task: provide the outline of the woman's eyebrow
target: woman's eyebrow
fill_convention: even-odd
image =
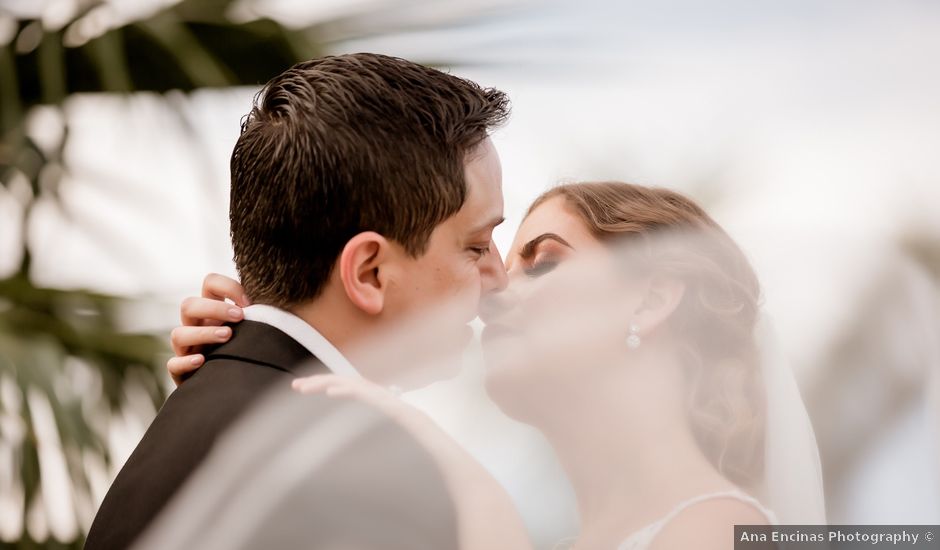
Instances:
[[[539,244],[546,240],[553,240],[569,248],[574,249],[565,239],[554,233],[543,233],[526,243],[522,248],[519,255],[522,259],[527,260],[533,257]]]

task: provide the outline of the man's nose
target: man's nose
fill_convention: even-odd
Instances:
[[[489,253],[486,255],[480,268],[481,282],[482,290],[484,295],[494,292],[499,292],[506,289],[508,282],[508,276],[501,256],[494,242],[491,240],[489,246]]]

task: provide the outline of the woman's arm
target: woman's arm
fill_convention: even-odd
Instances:
[[[321,393],[334,398],[354,398],[371,405],[397,422],[412,434],[431,454],[440,466],[457,510],[461,550],[524,550],[532,548],[525,526],[509,495],[490,473],[423,412],[403,401],[390,391],[364,379],[344,377],[336,375],[316,375],[294,380],[293,389],[305,394]]]

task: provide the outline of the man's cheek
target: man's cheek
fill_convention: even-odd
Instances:
[[[472,268],[462,270],[457,276],[457,284],[456,282],[457,291],[455,294],[464,299],[479,292],[481,277],[478,269],[474,265]]]

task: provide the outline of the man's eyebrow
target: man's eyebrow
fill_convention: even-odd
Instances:
[[[544,233],[527,242],[522,248],[519,255],[522,259],[527,260],[533,257],[539,244],[546,240],[553,240],[569,248],[574,249],[567,241],[558,235],[553,233]]]
[[[500,217],[495,218],[484,224],[482,224],[473,229],[468,233],[474,234],[484,230],[494,228],[501,224],[505,221],[505,217],[500,216]]]

